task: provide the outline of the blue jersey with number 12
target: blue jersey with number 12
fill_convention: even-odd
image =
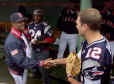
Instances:
[[[101,82],[100,84],[104,84],[110,79],[108,78],[110,75],[110,67],[112,63],[112,56],[109,43],[108,42],[104,36],[101,40],[94,41],[93,43],[89,44],[88,45],[87,41],[84,41],[82,46],[81,57],[82,66],[81,64],[81,70],[82,74],[86,69],[88,71],[82,75],[85,75],[86,73],[86,77],[93,80],[96,79],[94,80],[99,80],[100,78]],[[101,79],[99,76],[102,72],[103,76],[101,76]],[[102,71],[101,68],[98,67],[103,67]],[[87,72],[91,74],[87,75]],[[103,82],[104,80],[105,82],[105,83]],[[96,73],[95,71],[96,68]],[[93,65],[92,63],[93,61]],[[86,84],[85,82],[84,84]]]

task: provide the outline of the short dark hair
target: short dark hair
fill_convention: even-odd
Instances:
[[[87,8],[89,9],[82,10],[78,15],[80,18],[80,22],[83,24],[87,24],[90,28],[92,30],[100,30],[102,21],[102,17],[99,11],[100,10],[98,10],[94,8]]]

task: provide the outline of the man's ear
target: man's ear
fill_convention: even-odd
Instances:
[[[88,24],[84,24],[85,27],[88,27]]]
[[[83,24],[84,31],[86,32],[88,29],[88,24]]]
[[[85,29],[86,28],[89,28],[88,24],[84,24]]]

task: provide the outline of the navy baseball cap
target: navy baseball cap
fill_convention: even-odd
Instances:
[[[10,17],[10,21],[13,22],[18,22],[26,20],[25,19],[25,17],[19,12],[15,12],[11,14]]]

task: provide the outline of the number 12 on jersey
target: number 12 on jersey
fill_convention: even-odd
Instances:
[[[101,53],[102,53],[102,49],[98,47],[93,47],[95,48],[90,48],[88,51],[87,56],[86,54],[86,58],[90,58],[97,59],[97,60],[100,59]]]

